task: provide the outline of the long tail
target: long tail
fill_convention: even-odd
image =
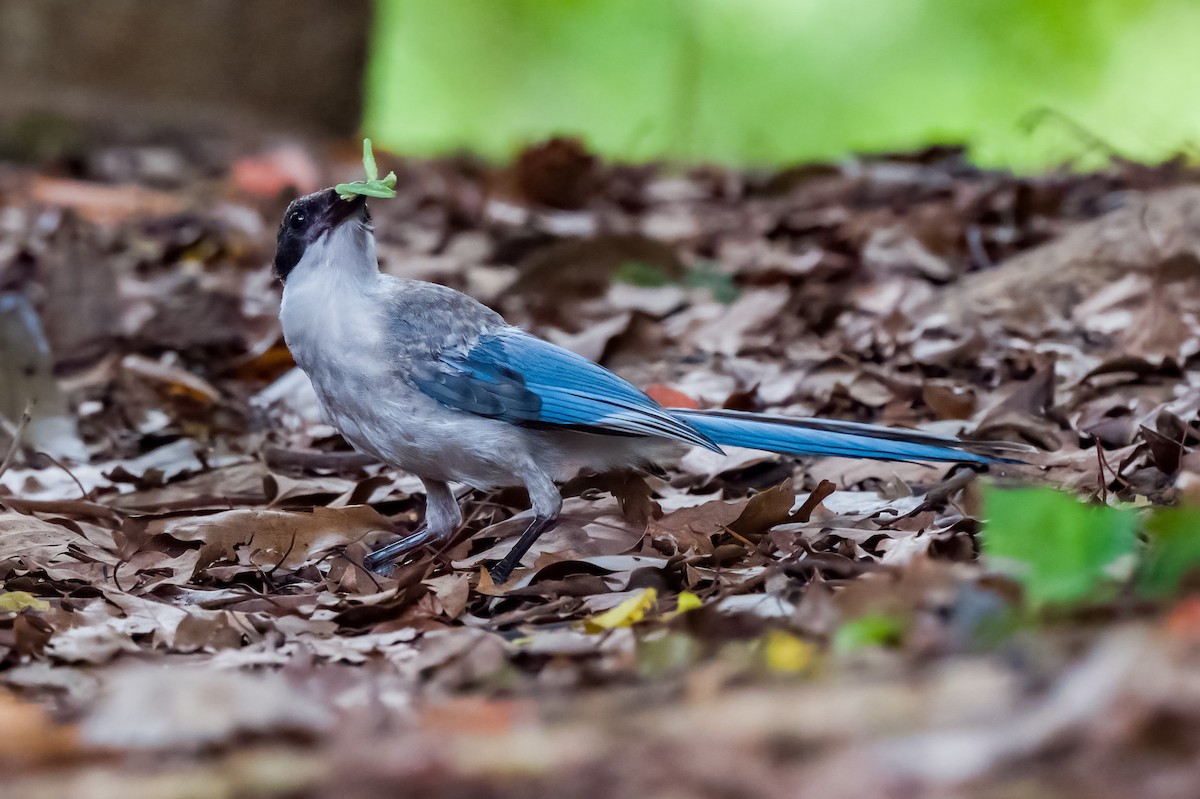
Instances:
[[[750,448],[790,455],[821,455],[896,461],[926,461],[988,463],[1019,463],[1023,462],[1000,453],[1025,452],[1030,448],[1005,442],[972,442],[915,431],[850,422],[723,410],[696,410],[671,408],[668,412],[706,435],[718,444]]]

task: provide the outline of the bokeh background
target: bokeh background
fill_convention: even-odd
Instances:
[[[775,165],[945,143],[968,144],[974,161],[1029,172],[1052,165],[1095,166],[1115,154],[1143,161],[1194,153],[1200,128],[1199,69],[1200,4],[1187,0],[740,0],[345,0],[157,2],[117,0],[96,4],[67,0],[0,0],[1,145],[9,152],[69,145],[72,120],[113,124],[124,132],[164,126],[351,133],[361,128],[391,149],[419,156],[466,150],[501,160],[526,143],[561,133],[582,135],[600,155],[631,160],[665,158],[742,165]]]
[[[427,153],[458,146],[502,157],[519,141],[565,132],[583,133],[604,154],[633,159],[668,157],[754,165],[840,157],[848,152],[905,149],[936,143],[969,143],[978,162],[1029,170],[1082,157],[1091,164],[1115,152],[1148,161],[1196,144],[1200,115],[1195,76],[1200,66],[1200,4],[1186,0],[758,0],[599,0],[483,2],[476,0],[384,0],[379,3],[368,85],[366,126],[391,146]]]

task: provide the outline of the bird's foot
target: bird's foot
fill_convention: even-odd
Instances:
[[[492,566],[488,571],[493,583],[498,586],[508,582],[514,568],[514,564],[509,564],[506,559]]]
[[[440,537],[426,527],[422,527],[412,534],[406,537],[373,551],[366,556],[363,563],[366,568],[383,576],[387,576],[394,570],[396,562],[408,554],[420,548],[427,543]]]
[[[494,584],[499,585],[507,583],[521,559],[542,534],[551,529],[557,524],[557,517],[543,516],[537,516],[510,551],[505,555],[503,559],[489,569],[489,574]]]

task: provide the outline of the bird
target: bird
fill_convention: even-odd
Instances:
[[[463,293],[443,285],[386,274],[379,269],[371,214],[361,194],[345,199],[331,188],[295,199],[286,210],[278,231],[273,273],[283,283],[280,316],[283,335],[297,365],[309,376],[324,416],[353,448],[420,479],[427,495],[424,521],[414,533],[367,554],[364,567],[383,573],[420,548],[452,539],[463,518],[451,483],[483,490],[520,485],[527,490],[534,518],[512,549],[488,570],[496,585],[505,584],[533,544],[557,523],[563,502],[556,483],[582,473],[648,467],[696,446],[721,454],[723,446],[744,447],[792,456],[835,456],[893,461],[960,462],[979,465],[1020,462],[1006,455],[1022,446],[1005,442],[973,442],[916,431],[845,421],[726,410],[667,408],[607,368],[507,323],[499,313]]]

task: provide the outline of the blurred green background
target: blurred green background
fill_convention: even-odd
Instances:
[[[967,143],[976,162],[1025,171],[1063,163],[1093,167],[1114,152],[1142,161],[1157,160],[1182,152],[1194,158],[1200,135],[1200,3],[1195,0],[377,0],[366,92],[365,131],[397,151],[426,155],[463,148],[501,159],[529,141],[560,133],[581,134],[598,152],[622,159],[714,160],[731,164],[764,165],[841,157],[849,153],[914,148],[935,143]]]

